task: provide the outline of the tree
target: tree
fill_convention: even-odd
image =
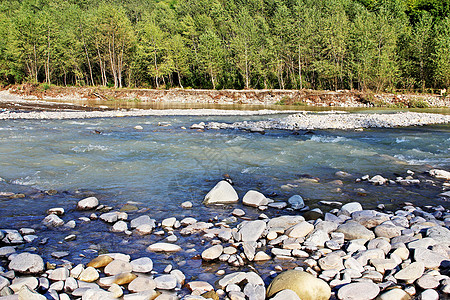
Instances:
[[[436,62],[436,79],[439,85],[437,86],[446,87],[450,87],[450,18],[448,17],[438,23],[437,31],[435,60]]]
[[[122,8],[111,4],[101,3],[94,13],[92,22],[96,26],[90,29],[90,34],[94,37],[94,41],[98,56],[99,63],[102,75],[103,86],[107,84],[106,71],[106,66],[109,66],[114,82],[114,88],[123,87],[123,75],[127,64],[128,54],[132,50],[134,43],[134,34],[130,22]]]
[[[214,31],[209,27],[199,38],[199,56],[204,70],[209,76],[212,84],[212,88],[216,90],[217,81],[217,77],[221,70],[223,63],[224,52],[222,46],[222,42]]]

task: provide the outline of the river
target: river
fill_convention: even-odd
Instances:
[[[206,270],[212,266],[202,266],[201,261],[188,259],[202,250],[196,237],[179,237],[185,245],[191,243],[197,251],[190,254],[160,255],[145,252],[145,246],[163,238],[155,235],[140,237],[109,233],[109,226],[101,222],[82,223],[77,220],[77,228],[70,230],[48,229],[39,225],[47,209],[60,206],[66,209],[65,221],[91,214],[74,210],[78,200],[89,195],[96,195],[101,203],[118,209],[130,201],[140,209],[129,213],[129,219],[145,213],[160,222],[165,218],[174,216],[179,220],[190,215],[204,221],[216,217],[220,219],[228,217],[234,208],[244,208],[250,218],[262,213],[256,209],[234,205],[222,207],[205,207],[201,202],[205,194],[227,173],[233,180],[234,186],[241,198],[250,189],[258,190],[276,201],[286,201],[291,195],[300,194],[310,208],[318,207],[325,211],[331,209],[317,203],[322,200],[346,202],[358,201],[367,209],[384,203],[390,210],[400,206],[405,201],[420,205],[441,204],[448,208],[447,204],[436,197],[442,190],[425,182],[427,176],[424,172],[432,167],[450,170],[450,125],[383,129],[368,129],[361,131],[318,130],[311,132],[267,131],[265,135],[235,130],[207,130],[203,132],[189,129],[189,125],[203,121],[235,122],[244,118],[235,116],[207,117],[154,117],[103,118],[76,120],[4,120],[0,122],[0,176],[7,182],[0,182],[0,191],[26,194],[24,198],[0,198],[0,228],[35,227],[39,237],[50,238],[46,245],[33,244],[47,259],[52,260],[49,253],[58,250],[70,251],[68,259],[74,262],[84,262],[98,251],[119,251],[135,255],[148,255],[154,260],[156,269],[162,271],[164,264],[172,263],[194,278],[214,275]],[[355,180],[367,174],[371,176],[378,174],[394,180],[398,176],[406,176],[407,169],[415,172],[414,177],[423,179],[420,185],[404,186],[400,185],[376,186]],[[78,234],[77,240],[67,243],[59,243],[70,233]],[[192,209],[182,210],[179,204],[190,200],[194,205]],[[263,120],[271,116],[246,116],[245,120]],[[347,179],[334,175],[338,170],[352,174]],[[279,210],[269,209],[263,212],[270,216],[280,214]],[[134,129],[138,125],[142,126],[142,130]]]

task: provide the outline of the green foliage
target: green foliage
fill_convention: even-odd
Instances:
[[[413,99],[409,101],[408,106],[408,107],[413,108],[428,108],[429,106],[429,105],[426,101],[422,100]]]
[[[63,85],[81,85],[145,87],[162,88],[188,86],[194,88],[267,88],[293,89],[304,88],[337,90],[342,89],[354,89],[380,91],[393,91],[397,88],[425,90],[450,87],[450,0],[249,0],[245,1],[195,0],[108,0],[101,1],[85,0],[15,0],[0,2],[0,82],[4,84],[30,82]]]

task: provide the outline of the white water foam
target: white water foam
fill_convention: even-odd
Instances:
[[[92,151],[108,151],[109,149],[108,147],[100,145],[94,145],[90,144],[86,146],[77,146],[72,148],[71,150],[77,153],[82,153]]]
[[[310,140],[315,142],[322,143],[337,143],[346,141],[350,140],[346,138],[341,136],[334,137],[330,136],[314,135],[316,136],[312,136]]]

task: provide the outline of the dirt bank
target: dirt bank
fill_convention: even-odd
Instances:
[[[50,100],[54,99],[63,100],[121,100],[145,102],[188,103],[221,104],[241,104],[264,105],[282,104],[304,106],[341,107],[370,107],[375,106],[398,107],[450,107],[450,97],[444,97],[436,95],[417,95],[407,94],[403,95],[389,94],[370,94],[357,91],[324,91],[302,90],[207,90],[185,89],[156,90],[150,89],[113,89],[93,87],[64,87],[25,84],[6,88],[11,96],[16,96],[21,99],[36,100]]]

